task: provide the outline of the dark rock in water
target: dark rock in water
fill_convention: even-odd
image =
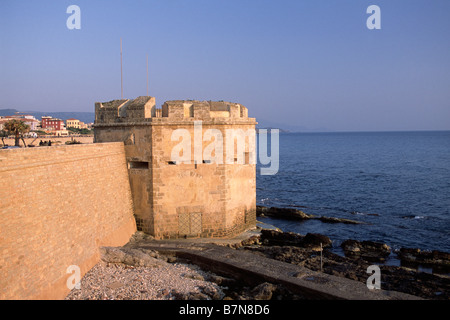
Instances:
[[[359,258],[361,254],[361,245],[359,241],[350,239],[349,240],[345,240],[345,241],[341,243],[341,248],[343,249],[346,256],[349,257],[354,258],[352,257]]]
[[[358,259],[360,258],[369,261],[373,261],[384,262],[391,252],[391,248],[387,245],[383,243],[371,241],[364,241],[362,242],[355,240],[350,239],[342,242],[341,246],[346,256],[351,258]]]
[[[313,233],[309,233],[305,236],[296,233],[290,232],[284,232],[273,230],[261,230],[261,239],[263,243],[267,245],[286,246],[293,246],[307,248],[314,250],[320,250],[320,246],[322,243],[322,248],[330,247],[333,244],[329,237],[319,234]]]
[[[370,251],[376,251],[381,253],[382,254],[386,254],[386,255],[390,254],[390,248],[387,244],[379,242],[369,241],[362,241],[361,243],[364,249]]]
[[[321,245],[323,249],[324,248],[327,247],[331,247],[332,243],[332,242],[329,237],[320,234],[314,233],[309,233],[303,238],[302,245],[303,247],[307,247],[317,251],[321,249]]]
[[[275,217],[280,219],[295,220],[307,220],[314,219],[319,220],[326,223],[334,223],[357,224],[365,224],[362,222],[356,221],[348,219],[331,217],[321,216],[316,216],[311,214],[307,214],[301,210],[290,208],[267,207],[261,206],[256,206],[256,212],[257,216],[268,216]]]
[[[260,215],[268,216],[272,216],[280,218],[297,220],[301,220],[310,219],[314,217],[313,215],[309,215],[300,210],[295,209],[291,208],[282,208],[272,207],[256,206],[256,212],[257,216],[262,216]]]
[[[302,243],[304,236],[296,233],[290,232],[284,232],[280,231],[263,229],[261,232],[261,240],[264,244],[271,245],[279,245],[284,246],[282,245],[297,246],[302,246]]]
[[[397,256],[402,260],[410,262],[416,262],[417,258],[420,254],[421,250],[416,248],[402,248],[398,251],[397,252]]]
[[[450,268],[450,253],[440,251],[436,250],[430,251],[422,251],[416,248],[401,248],[397,253],[399,259],[403,262],[425,265],[425,266],[440,267]]]
[[[438,263],[448,265],[446,266],[450,266],[450,253],[446,252],[439,251],[437,250],[433,250],[432,253],[434,263]]]
[[[318,218],[315,218],[323,222],[330,223],[336,223],[353,224],[364,224],[361,222],[348,219],[341,218],[329,217],[322,216]]]

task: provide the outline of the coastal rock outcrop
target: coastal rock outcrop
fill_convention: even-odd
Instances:
[[[391,248],[386,244],[380,242],[368,241],[361,241],[349,239],[342,242],[341,246],[344,251],[345,255],[350,258],[357,259],[361,258],[362,259],[369,261],[384,262],[391,252]]]
[[[311,249],[315,251],[320,250],[322,244],[322,248],[330,247],[333,244],[329,237],[319,234],[313,233],[309,233],[305,236],[296,233],[290,232],[285,232],[273,230],[266,230],[262,229],[261,232],[261,242],[266,245],[287,246],[293,246],[307,248]]]
[[[307,214],[300,210],[291,208],[266,207],[264,206],[256,206],[256,212],[257,216],[271,216],[285,219],[302,220],[314,218],[316,216]]]
[[[397,255],[402,262],[408,264],[417,264],[421,265],[428,266],[450,270],[450,253],[440,251],[436,250],[430,251],[423,251],[417,248],[401,248],[400,250],[396,251]]]
[[[323,248],[331,247],[332,246],[332,242],[330,238],[324,235],[316,233],[308,233],[303,239],[302,243],[303,247],[313,249],[311,250],[317,251],[322,249]]]
[[[319,216],[308,214],[300,210],[292,208],[267,207],[261,206],[256,206],[256,212],[257,216],[268,216],[277,218],[281,219],[294,220],[308,220],[313,219],[321,221],[325,223],[333,223],[356,224],[363,224],[363,222],[342,218]]]

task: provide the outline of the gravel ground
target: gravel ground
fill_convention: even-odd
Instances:
[[[223,288],[215,283],[207,280],[214,278],[215,275],[203,271],[194,265],[179,263],[170,263],[163,261],[150,267],[140,267],[117,263],[112,263],[101,261],[90,270],[81,280],[81,289],[74,288],[67,296],[66,300],[174,300],[201,299],[221,299],[224,297]]]

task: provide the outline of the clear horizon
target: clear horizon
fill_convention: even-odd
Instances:
[[[253,0],[209,1],[118,1],[17,1],[5,0],[0,3],[1,87],[0,109],[16,109],[20,111],[61,112],[94,112],[94,102],[120,99],[120,38],[123,42],[123,71],[124,99],[146,95],[146,56],[149,55],[149,95],[156,97],[158,107],[165,101],[178,99],[223,100],[241,103],[249,109],[249,114],[265,125],[290,130],[335,132],[376,131],[450,131],[450,21],[446,15],[450,10],[450,2],[445,0],[427,1],[423,0],[399,1],[374,0],[322,1],[257,1]],[[366,27],[367,7],[377,4],[381,10],[381,30],[370,30]],[[81,30],[69,30],[65,24],[70,15],[65,10],[71,5],[79,5],[81,12]]]

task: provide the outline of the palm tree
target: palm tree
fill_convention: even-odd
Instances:
[[[15,146],[20,146],[19,141],[20,143],[20,137],[22,136],[23,138],[23,134],[30,131],[30,126],[25,123],[24,121],[15,119],[11,119],[13,120],[7,121],[4,125],[4,130],[5,130],[11,134],[15,134]]]

